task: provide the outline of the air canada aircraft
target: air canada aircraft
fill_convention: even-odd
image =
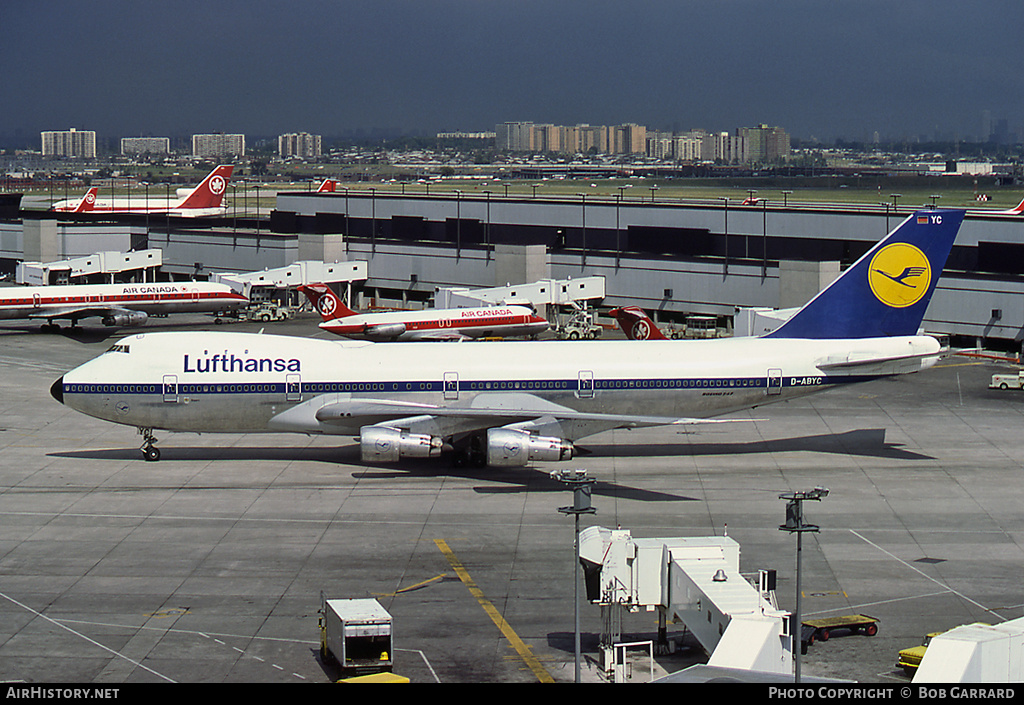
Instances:
[[[58,329],[55,320],[70,320],[74,327],[82,318],[99,317],[105,326],[142,326],[151,314],[185,313],[210,313],[233,310],[248,304],[248,299],[223,284],[203,282],[160,282],[136,284],[59,285],[36,287],[0,287],[0,319],[33,319],[45,321],[44,330]]]
[[[144,458],[159,459],[152,430],[243,433],[290,432],[358,437],[364,462],[389,462],[451,453],[458,462],[494,466],[514,466],[572,458],[577,440],[610,429],[710,422],[714,417],[843,385],[926,369],[943,353],[936,338],[917,332],[964,215],[964,210],[927,210],[914,213],[777,329],[761,337],[650,341],[584,341],[497,342],[486,345],[384,344],[238,333],[187,332],[140,334],[122,339],[105,353],[60,377],[50,388],[54,399],[85,414],[141,429]]]
[[[615,308],[608,313],[615,318],[623,332],[629,340],[664,340],[668,339],[641,307],[634,306]]]
[[[61,201],[59,210],[55,205],[54,210],[58,210],[63,212],[82,213],[92,211],[98,194],[98,187],[91,187],[86,193],[77,203],[70,201]]]
[[[523,306],[503,306],[387,312],[359,314],[347,307],[325,283],[298,286],[322,317],[321,328],[345,337],[381,342],[394,341],[447,341],[486,337],[508,337],[531,336],[544,332],[550,326],[545,319],[535,315],[530,308]]]
[[[154,194],[153,196],[118,197],[106,200],[97,199],[97,188],[91,188],[82,199],[60,201],[52,205],[50,210],[56,212],[74,212],[135,214],[165,214],[183,217],[196,217],[222,215],[227,210],[221,205],[233,171],[233,165],[219,165],[197,186],[174,198]]]
[[[1016,207],[1005,210],[970,210],[969,213],[974,214],[999,215],[1024,215],[1024,200],[1022,200]]]

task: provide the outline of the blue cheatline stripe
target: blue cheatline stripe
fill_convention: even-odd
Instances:
[[[162,384],[86,384],[64,383],[64,393],[79,394],[245,394],[286,393],[288,384],[284,382],[246,383],[180,383],[169,389]],[[600,391],[639,390],[655,391],[676,390],[744,390],[763,389],[768,386],[768,377],[741,377],[737,378],[672,378],[593,380],[593,390]],[[393,381],[389,382],[302,382],[299,390],[292,389],[290,393],[312,394],[366,392],[442,392],[446,389],[443,381]],[[537,392],[578,391],[580,379],[567,380],[458,380],[458,392],[497,392],[516,391]],[[784,376],[780,379],[782,388],[816,387],[867,381],[887,375],[864,375],[860,376]]]

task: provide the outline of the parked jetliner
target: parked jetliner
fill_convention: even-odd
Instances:
[[[1006,210],[970,210],[969,213],[974,214],[999,215],[1020,215],[1024,214],[1024,199],[1016,207]]]
[[[424,341],[463,340],[469,338],[531,336],[545,331],[550,326],[545,319],[535,315],[531,309],[523,306],[505,306],[424,310],[359,314],[349,309],[325,283],[298,286],[322,317],[321,328],[345,337],[378,341]]]
[[[485,345],[381,344],[236,333],[193,332],[142,334],[124,338],[105,353],[60,377],[50,388],[55,399],[85,414],[141,429],[145,458],[158,459],[152,429],[188,432],[286,432],[357,436],[365,463],[438,455],[449,447],[462,460],[500,467],[572,458],[576,440],[610,429],[706,422],[711,417],[856,382],[918,371],[931,366],[942,352],[937,339],[917,332],[964,215],[964,210],[926,210],[912,215],[777,329],[762,337],[653,341],[501,342]],[[907,267],[923,267],[923,271],[894,281]]]
[[[136,284],[64,285],[36,287],[0,287],[0,319],[45,319],[44,329],[52,330],[58,328],[54,321],[60,319],[70,320],[74,327],[81,318],[100,317],[105,326],[137,326],[145,323],[149,315],[185,312],[215,312],[232,310],[248,304],[248,299],[223,284],[203,282],[163,283]]]
[[[89,190],[83,199],[58,201],[50,209],[56,212],[80,212],[134,214],[166,214],[185,217],[196,217],[222,215],[227,211],[221,204],[233,171],[233,165],[219,165],[200,184],[181,197],[168,198],[155,193],[149,196],[121,197],[105,200],[98,200],[96,188]]]
[[[642,308],[635,306],[628,306],[614,309],[609,312],[611,316],[615,318],[623,332],[629,340],[664,340],[668,339],[648,316]]]
[[[82,213],[92,211],[95,204],[98,192],[98,187],[91,187],[81,199],[77,203],[70,201],[62,201],[53,207],[53,210],[58,210],[64,212]]]
[[[336,189],[337,181],[330,179],[325,179],[319,187],[316,192],[319,193],[333,193]]]

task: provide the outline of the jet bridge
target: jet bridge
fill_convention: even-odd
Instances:
[[[290,289],[304,284],[344,282],[348,288],[353,281],[364,281],[368,274],[368,262],[362,261],[324,262],[316,260],[302,260],[283,267],[253,272],[229,273],[214,274],[210,279],[224,284],[254,300],[260,299],[251,295],[252,289]],[[347,295],[345,300],[351,300]]]
[[[28,261],[17,264],[15,280],[19,283],[39,286],[77,283],[74,279],[102,278],[105,283],[114,283],[116,275],[131,273],[133,277],[141,277],[141,281],[156,280],[156,272],[162,265],[162,249],[147,249],[132,252],[109,251],[99,252],[86,256],[45,263]]]
[[[532,283],[480,289],[472,289],[461,287],[440,287],[435,290],[435,307],[440,308],[473,307],[481,306],[522,304],[537,307],[544,305],[570,305],[576,302],[592,299],[599,299],[605,297],[605,279],[602,275],[572,279],[558,280],[550,279],[540,280]]]
[[[787,675],[792,675],[792,649],[791,614],[775,607],[772,591],[754,588],[739,572],[739,544],[729,537],[634,539],[628,530],[590,527],[580,533],[580,560],[584,567],[588,599],[603,606],[620,606],[632,611],[657,609],[683,622],[710,655],[709,666]]]

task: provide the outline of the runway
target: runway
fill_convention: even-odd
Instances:
[[[143,462],[136,430],[85,417],[54,402],[48,388],[62,373],[106,350],[122,333],[98,327],[57,335],[11,324],[0,333],[0,680],[34,683],[239,682],[329,682],[341,674],[319,659],[319,598],[376,597],[395,620],[395,672],[417,682],[572,682],[573,678],[573,524],[557,509],[572,503],[571,492],[548,475],[551,470],[583,468],[598,480],[592,501],[597,512],[580,523],[630,529],[636,537],[728,535],[740,542],[743,573],[776,568],[780,608],[793,609],[795,540],[777,528],[785,519],[780,492],[829,487],[829,497],[807,506],[808,521],[822,527],[803,543],[803,618],[864,612],[881,620],[877,636],[847,636],[816,643],[803,658],[803,675],[873,682],[908,682],[894,666],[898,650],[919,643],[924,634],[975,621],[994,623],[1024,615],[1021,589],[1024,489],[1020,479],[1024,445],[1024,392],[987,390],[988,378],[1004,366],[954,357],[925,373],[859,385],[735,415],[742,423],[603,433],[580,444],[588,453],[569,462],[505,470],[452,467],[443,461],[365,466],[352,439],[278,435],[159,434],[162,460]],[[602,623],[599,607],[582,604],[583,680],[603,681],[594,662]],[[326,337],[307,315],[280,324],[234,324],[231,329]],[[631,641],[654,638],[656,613],[627,615],[622,636]],[[657,675],[703,660],[690,638],[679,654],[657,659]],[[146,327],[161,330],[214,325],[203,316],[170,317]],[[669,636],[682,638],[682,625],[670,625]],[[632,678],[647,680],[646,664]]]

